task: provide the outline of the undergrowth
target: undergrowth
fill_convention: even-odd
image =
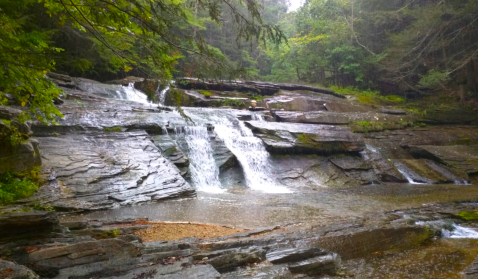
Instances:
[[[360,103],[374,105],[382,105],[402,103],[406,101],[403,97],[395,95],[389,95],[385,96],[381,95],[379,91],[370,90],[361,90],[355,87],[341,87],[333,86],[329,88],[337,93],[342,95],[355,96]]]
[[[0,175],[0,205],[4,205],[9,204],[19,199],[26,198],[30,196],[35,193],[38,188],[40,178],[39,167],[37,167],[32,170],[19,173],[14,173],[8,172]]]

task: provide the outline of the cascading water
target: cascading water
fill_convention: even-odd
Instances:
[[[278,182],[274,179],[270,169],[269,155],[259,138],[254,137],[251,130],[245,126],[243,122],[239,121],[236,123],[230,122],[227,118],[217,119],[217,123],[215,126],[215,130],[217,134],[225,143],[228,148],[236,157],[242,166],[247,186],[252,189],[270,193],[287,193],[291,192],[287,188],[280,186]]]
[[[452,224],[452,229],[450,230],[446,228],[442,229],[441,233],[443,238],[453,238],[478,239],[478,233],[476,229],[463,227],[456,224]]]
[[[393,163],[399,172],[407,179],[410,184],[422,184],[424,183],[420,181],[427,181],[427,179],[421,177],[403,164],[401,162],[393,161]],[[418,180],[421,182],[417,182],[417,179],[413,179],[415,178],[419,178]]]
[[[168,84],[165,88],[160,91],[159,96],[159,105],[164,106],[166,98],[166,96],[170,89],[170,87]]]
[[[108,84],[95,83],[83,82],[76,84],[81,90],[107,98],[110,98],[122,100],[126,100],[146,104],[151,104],[147,99],[146,94],[134,88],[134,83],[131,83],[127,86]]]
[[[219,180],[219,170],[213,157],[213,151],[209,137],[209,133],[206,126],[187,126],[180,128],[176,128],[175,132],[177,140],[184,139],[188,146],[188,155],[190,162],[191,179],[196,188],[200,191],[218,193],[226,191],[221,188],[221,184]]]

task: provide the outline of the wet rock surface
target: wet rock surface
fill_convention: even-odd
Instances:
[[[351,132],[350,128],[344,127],[320,125],[295,124],[255,121],[247,121],[246,125],[251,128],[255,136],[261,138],[265,145],[267,150],[272,153],[293,154],[301,153],[310,154],[320,154],[343,153],[358,152],[363,150],[365,146],[362,138],[358,135]]]
[[[135,132],[95,132],[63,135],[56,137],[38,137],[43,151],[44,168],[55,174],[55,178],[50,181],[48,187],[44,187],[30,199],[47,200],[46,204],[65,209],[103,209],[121,205],[129,205],[177,197],[194,196],[194,191],[191,187],[181,176],[178,169],[174,165],[161,155],[158,149],[152,142],[148,134],[143,131]],[[54,191],[53,196],[49,191]]]
[[[58,218],[44,221],[57,227],[64,224],[70,227],[70,231],[63,229],[60,234],[54,229],[47,237],[31,239],[27,238],[20,238],[13,241],[0,241],[0,251],[7,261],[0,261],[0,272],[21,272],[37,279],[35,273],[44,278],[221,278],[302,278],[306,275],[315,276],[334,276],[339,274],[348,261],[356,258],[367,257],[381,251],[403,251],[418,247],[432,240],[446,223],[440,226],[417,226],[415,222],[435,222],[439,220],[448,220],[460,223],[464,221],[457,217],[461,211],[476,210],[476,206],[471,204],[446,204],[426,206],[398,212],[394,211],[361,218],[351,223],[342,223],[326,226],[302,226],[292,225],[274,228],[270,230],[259,230],[209,240],[191,239],[183,239],[178,241],[141,243],[140,239],[128,234],[140,228],[132,221],[120,221],[107,224],[96,224],[91,220],[80,226],[70,223],[59,224]],[[101,234],[107,239],[100,239],[91,231],[87,234],[84,227],[91,229],[96,227],[115,234]],[[473,273],[473,265],[467,271],[470,277]],[[19,265],[14,265],[11,261],[15,261]],[[28,267],[32,272],[20,265]]]
[[[1,260],[0,261],[0,278],[7,279],[16,279],[20,278],[25,279],[40,279],[40,277],[31,270],[24,266],[16,264],[12,262]]]
[[[282,90],[303,90],[335,96],[339,98],[344,98],[344,97],[330,90],[310,86],[295,84],[286,84],[282,83],[280,84],[268,82],[257,82],[251,81],[247,82],[233,81],[208,81],[190,78],[181,78],[176,80],[177,85],[181,88],[188,89],[201,89],[206,90],[229,91],[252,92],[263,95],[272,95]]]

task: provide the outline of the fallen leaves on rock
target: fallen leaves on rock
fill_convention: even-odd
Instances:
[[[179,223],[157,222],[144,222],[151,226],[150,228],[137,231],[134,233],[142,238],[144,242],[159,241],[167,241],[176,240],[184,238],[196,238],[203,239],[214,238],[222,236],[230,235],[246,231],[245,229],[240,229],[222,226],[208,224],[188,223]]]

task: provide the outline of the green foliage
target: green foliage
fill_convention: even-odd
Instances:
[[[315,141],[310,136],[310,135],[302,133],[303,134],[300,134],[297,138],[298,141],[304,143],[315,143]]]
[[[23,142],[25,142],[29,137],[29,136],[23,133],[19,132],[17,127],[12,124],[12,121],[7,120],[3,119],[0,119],[4,124],[5,128],[0,131],[0,146],[2,146],[5,148],[14,148],[16,147]]]
[[[55,208],[54,207],[40,204],[34,204],[33,207],[34,210],[45,211],[55,211]]]
[[[401,120],[397,122],[383,121],[355,121],[349,124],[353,132],[365,133],[366,134],[370,132],[377,132],[387,130],[403,129],[405,128],[412,127],[417,128],[426,126],[425,124],[418,122]]]
[[[478,212],[476,211],[463,211],[458,214],[458,216],[464,220],[469,222],[470,221],[477,221],[478,219]]]
[[[114,126],[112,127],[105,127],[102,129],[106,132],[122,132],[122,128],[118,126]]]
[[[170,81],[179,63],[186,64],[196,63],[209,75],[223,76],[225,72],[231,75],[238,74],[240,70],[231,68],[221,50],[208,44],[198,31],[205,28],[205,20],[201,20],[199,14],[207,14],[208,22],[220,23],[220,19],[228,15],[236,30],[235,34],[238,41],[272,42],[277,43],[286,39],[276,25],[264,23],[261,17],[258,4],[254,1],[245,1],[208,0],[194,3],[182,0],[163,1],[97,0],[5,0],[0,2],[0,104],[7,105],[7,94],[11,95],[19,105],[28,109],[19,118],[23,121],[33,118],[44,123],[55,123],[55,119],[62,116],[52,101],[62,92],[44,75],[56,69],[78,75],[103,76],[109,73],[124,73],[134,70],[139,73]],[[244,63],[235,68],[247,69],[247,64],[254,65],[255,60],[246,52],[241,56]],[[246,71],[252,73],[256,71],[253,67]],[[181,61],[185,57],[189,58]]]
[[[441,84],[442,86],[445,84],[450,80],[449,74],[445,72],[441,72],[434,69],[430,69],[427,74],[421,77],[419,84],[424,87],[432,88],[439,87]]]
[[[26,171],[22,173],[10,173],[8,172],[0,175],[0,205],[3,205],[11,203],[19,199],[26,198],[30,196],[35,193],[38,188],[39,180],[39,169],[35,168],[34,170],[30,171]]]
[[[205,96],[212,96],[213,94],[209,91],[203,90],[199,90],[199,94],[200,93]]]
[[[114,229],[112,230],[107,230],[97,235],[96,238],[101,239],[114,238],[119,236],[120,234],[121,236],[121,231],[118,229]]]
[[[242,107],[246,106],[246,104],[244,100],[234,99],[231,98],[221,99],[221,105],[224,106],[238,107]]]

